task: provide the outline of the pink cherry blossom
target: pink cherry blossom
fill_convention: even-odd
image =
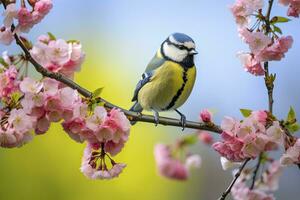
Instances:
[[[23,7],[18,10],[18,16],[17,14],[18,22],[19,22],[16,28],[16,32],[25,32],[27,33],[32,28],[34,24],[34,20],[32,14],[29,9],[25,8],[27,7]]]
[[[46,96],[53,96],[57,94],[58,93],[59,83],[59,82],[53,79],[47,78],[46,77],[43,81],[43,87],[44,85],[43,92]]]
[[[118,142],[117,143],[112,141],[113,140],[107,140],[109,141],[105,142],[105,151],[109,153],[113,156],[118,155],[116,154],[120,153],[124,146],[126,141],[122,141],[122,140]],[[98,140],[98,137],[97,138]]]
[[[88,143],[86,149],[85,147],[84,154],[82,160],[81,171],[87,178],[94,179],[111,179],[119,176],[120,174],[126,166],[125,164],[121,163],[116,163],[115,161],[111,160],[111,164],[112,166],[109,170],[105,162],[105,160],[97,151],[92,144]],[[99,165],[97,162],[99,158],[101,160]],[[98,159],[96,159],[97,156]]]
[[[71,45],[72,50],[71,52],[71,56],[69,61],[63,65],[62,72],[65,74],[70,74],[75,71],[80,71],[81,65],[83,63],[85,56],[84,52],[82,50],[82,46],[81,44],[77,42],[70,43]]]
[[[211,134],[206,131],[200,131],[198,134],[198,136],[199,140],[205,144],[210,145],[213,143],[213,138]]]
[[[119,176],[119,175],[123,170],[126,166],[126,164],[120,163],[116,163],[109,171],[109,172],[111,176],[112,177],[114,178]]]
[[[45,117],[47,116],[44,116],[40,118],[37,121],[37,123],[35,129],[35,133],[38,134],[42,134],[46,132],[47,132],[50,127],[50,121]]]
[[[68,43],[64,40],[60,39],[56,40],[50,40],[49,36],[41,35],[36,43],[30,51],[32,56],[44,67],[51,71],[56,72],[62,73],[72,79],[75,71],[79,71],[84,60],[85,54],[82,50],[82,45],[78,42],[68,42]]]
[[[170,150],[168,146],[161,144],[157,144],[155,147],[155,149],[154,154],[159,173],[163,176],[180,180],[186,180],[188,176],[188,172],[185,166],[178,160],[172,159]]]
[[[248,188],[245,182],[248,179],[245,179],[242,175],[233,186],[231,190],[231,193],[234,200],[274,200],[274,196],[266,193],[262,190],[258,189],[254,189],[250,190],[249,186]]]
[[[244,28],[239,30],[239,33],[245,43],[249,44],[249,45],[251,52],[256,55],[257,54],[263,49],[267,47],[272,41],[270,37],[266,36],[263,32],[250,32],[248,29]]]
[[[199,156],[197,155],[191,155],[186,158],[185,163],[184,163],[172,155],[172,150],[169,146],[162,144],[157,144],[155,147],[154,154],[159,174],[165,177],[180,180],[186,180],[188,177],[189,173],[189,169],[192,167],[199,167],[201,162]]]
[[[3,23],[6,28],[10,29],[11,26],[15,17],[16,19],[18,15],[18,11],[17,11],[15,3],[11,3],[9,4],[8,4],[3,14],[2,15],[4,16],[4,20]]]
[[[17,79],[18,72],[17,71],[15,67],[15,66],[12,65],[2,73],[0,73],[0,98],[7,97],[13,93],[19,90],[19,82]]]
[[[218,151],[221,156],[226,158],[231,161],[238,162],[240,162],[246,159],[246,157],[242,151],[243,145],[244,147],[244,142],[240,139],[232,134],[232,133],[224,131],[221,135],[224,141],[215,143],[211,146],[217,151]]]
[[[28,77],[25,77],[23,81],[21,81],[20,86],[20,90],[24,93],[38,93],[43,88],[43,84]]]
[[[200,168],[201,164],[202,160],[201,162],[201,157],[199,155],[193,154],[195,155],[191,155],[187,157],[185,163],[185,167],[188,169],[196,168]]]
[[[215,143],[211,146],[222,156],[233,162],[238,162],[242,161],[247,158],[255,159],[261,152],[275,150],[277,149],[279,145],[283,146],[283,141],[284,135],[282,130],[278,121],[274,121],[272,126],[266,128],[267,115],[265,111],[253,111],[250,116],[241,121],[236,120],[232,118],[226,117],[221,124],[221,128],[223,129],[223,133],[221,135],[223,140]]]
[[[256,59],[262,62],[275,60],[279,61],[280,60],[285,56],[284,54],[291,48],[293,41],[292,37],[290,36],[286,36],[288,37],[281,37],[276,40],[275,41],[272,45],[267,47],[261,51],[261,52],[256,55]]]
[[[267,170],[263,173],[262,178],[258,184],[258,186],[261,190],[268,191],[276,191],[278,188],[279,183],[279,179],[282,174],[283,168],[279,161],[273,161],[269,166]]]
[[[281,4],[286,6],[290,4],[292,0],[279,0],[278,2]]]
[[[30,51],[30,52],[33,57],[37,62],[45,67],[47,65],[51,62],[48,51],[48,45],[43,42],[38,41],[33,47]]]
[[[279,0],[279,4],[280,3],[286,6],[289,6],[287,14],[288,16],[297,17],[298,19],[300,12],[300,1],[298,0]]]
[[[249,200],[248,195],[248,194],[250,191],[250,189],[246,186],[245,182],[241,181],[241,178],[238,179],[238,180],[233,186],[231,190],[231,194],[234,200]]]
[[[274,200],[274,196],[270,194],[266,194],[266,193],[260,190],[254,189],[256,190],[250,190],[248,194],[247,193],[248,199],[249,200]]]
[[[249,22],[249,18],[252,13],[257,10],[262,8],[264,3],[264,1],[262,0],[237,0],[230,8],[230,9],[232,13],[235,18],[236,23],[240,26],[246,26]]]
[[[28,142],[32,139],[32,136],[30,132],[16,132],[14,128],[13,127],[9,127],[5,129],[4,130],[1,126],[0,128],[0,145],[1,147],[10,148],[19,147]]]
[[[10,113],[10,115],[8,119],[8,123],[14,127],[15,131],[20,133],[29,131],[33,128],[36,121],[37,120],[33,117],[27,115],[24,110],[20,109],[13,109]]]
[[[285,153],[281,156],[280,161],[281,164],[284,165],[300,164],[300,139],[298,138],[294,145],[288,148]]]
[[[34,10],[32,14],[33,18],[35,23],[39,23],[49,12],[53,6],[51,0],[40,0],[36,2],[34,6]]]
[[[249,21],[249,16],[251,13],[247,7],[246,8],[246,4],[241,1],[236,1],[236,3],[231,6],[230,9],[234,17],[236,22],[239,26],[243,26],[248,25]]]
[[[92,133],[87,135],[89,136],[88,138],[86,137],[87,129],[86,125],[87,109],[88,105],[83,103],[79,103],[74,107],[73,112],[73,117],[63,122],[62,125],[64,129],[68,134],[71,138],[78,142],[83,142],[85,138],[86,139],[91,139],[90,135],[95,133],[93,131],[89,132]]]
[[[205,109],[201,111],[200,116],[201,120],[206,123],[211,122],[212,118],[212,114],[209,110]]]
[[[14,39],[13,33],[11,32],[10,28],[8,28],[2,27],[0,30],[0,43],[4,44],[5,45],[10,45],[11,43]]]
[[[280,145],[283,145],[284,143],[285,136],[284,132],[281,127],[278,121],[274,121],[272,125],[273,126],[271,126],[267,129],[266,134],[268,136],[270,140]]]
[[[128,139],[130,129],[130,125],[129,121],[125,115],[117,109],[112,109],[108,113],[104,107],[98,106],[95,108],[92,115],[87,115],[87,105],[83,104],[75,107],[72,117],[63,123],[64,130],[68,133],[70,137],[79,142],[83,142],[85,140],[98,145],[103,144],[104,151],[113,156],[119,153],[123,148],[125,144]]]
[[[57,39],[59,40],[51,41],[50,41],[48,45],[48,49],[49,57],[51,61],[58,64],[59,65],[61,65],[69,61],[71,57],[71,52],[72,50],[70,45],[65,41],[61,39]]]
[[[261,64],[261,62],[257,61],[254,56],[248,53],[240,53],[239,52],[238,57],[241,61],[242,65],[243,64],[246,71],[256,76],[262,76],[266,73],[265,72]]]
[[[93,131],[98,131],[100,129],[100,125],[102,124],[104,120],[107,115],[107,114],[106,110],[102,107],[96,107],[94,111],[94,114],[91,116],[87,118],[86,123],[87,128],[91,129]]]

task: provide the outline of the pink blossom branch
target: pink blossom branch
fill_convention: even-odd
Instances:
[[[93,98],[93,93],[86,89],[82,87],[78,84],[70,79],[59,73],[51,72],[46,69],[35,60],[31,55],[28,49],[19,36],[15,32],[14,37],[18,46],[20,46],[24,53],[27,60],[33,65],[37,72],[41,73],[44,77],[48,77],[56,80],[79,92],[83,96],[87,98]],[[100,102],[104,103],[104,107],[109,109],[116,108],[120,109],[126,115],[130,121],[136,121],[150,123],[156,123],[154,117],[150,115],[146,115],[139,113],[130,111],[113,104],[100,97],[98,97],[96,102]],[[209,131],[217,133],[222,133],[222,129],[217,125],[211,122],[207,123],[203,123],[190,121],[187,121],[185,127],[194,129],[203,130]],[[181,121],[177,119],[164,117],[160,117],[159,124],[163,125],[168,126],[182,127]],[[1,0],[5,10],[6,8],[5,0]],[[12,25],[11,29],[14,30],[16,26]]]
[[[264,79],[268,94],[268,103],[269,111],[272,115],[273,109],[273,102],[274,104],[273,95],[274,81],[276,77],[276,75],[269,74],[269,63],[264,61],[264,65],[265,77]],[[235,176],[233,180],[227,189],[222,195],[219,199],[220,200],[224,200],[229,193],[230,193],[233,186],[240,175],[245,166],[250,159],[247,159],[240,168],[238,172]],[[264,19],[266,24],[266,29],[265,34],[268,35],[271,30],[270,25],[270,16],[274,0],[269,0],[269,2],[267,12]],[[252,190],[254,187],[257,174],[262,161],[261,157],[262,155],[261,153],[260,155],[257,164],[253,173],[253,174],[252,182],[250,188]]]
[[[234,179],[232,181],[229,186],[218,200],[225,200],[225,199],[229,193],[230,193],[232,188],[237,180],[240,176],[247,163],[251,160],[250,159],[249,157],[248,159],[246,159],[239,169],[237,173],[234,175]]]

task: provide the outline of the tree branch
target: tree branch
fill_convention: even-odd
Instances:
[[[252,182],[250,187],[250,191],[251,190],[254,188],[257,175],[259,169],[261,164],[262,152],[259,156],[257,164],[253,173]]]
[[[250,159],[249,157],[248,160],[247,158],[239,169],[239,171],[235,174],[234,178],[227,189],[226,190],[218,200],[225,200],[225,199],[229,193],[230,193],[232,188],[237,180],[240,176],[247,163],[251,160]]]
[[[78,84],[72,80],[59,73],[51,72],[46,69],[35,60],[31,55],[29,51],[19,36],[15,32],[14,37],[18,46],[20,46],[24,53],[27,60],[33,65],[37,72],[41,73],[44,77],[48,77],[54,79],[79,92],[83,96],[87,98],[92,98],[93,96],[92,92],[82,87]],[[103,102],[105,107],[109,109],[116,108],[120,109],[127,116],[130,121],[137,121],[151,123],[156,123],[154,117],[150,115],[145,115],[140,113],[134,112],[128,110],[115,105],[109,102],[102,98],[98,97],[97,100],[99,102]],[[217,133],[222,133],[222,129],[217,125],[213,123],[202,123],[190,121],[187,121],[185,127],[195,129],[201,130],[205,130]],[[160,117],[159,124],[169,126],[182,127],[181,121],[177,119],[164,117]],[[6,8],[5,0],[0,0],[3,4],[4,8]],[[13,31],[16,27],[12,24],[11,30]]]
[[[273,97],[273,92],[275,76],[274,79],[270,76],[269,71],[269,63],[267,62],[264,63],[265,77],[265,83],[268,93],[269,111],[271,114],[273,111],[273,104],[274,102]],[[271,30],[270,25],[270,16],[274,0],[269,0],[269,3],[267,12],[265,18],[266,25],[266,29],[265,34],[267,35],[269,34]]]

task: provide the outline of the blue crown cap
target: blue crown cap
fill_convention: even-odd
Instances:
[[[181,43],[188,42],[192,41],[190,42],[194,42],[192,38],[187,35],[183,33],[173,33],[172,35],[176,41],[180,42]]]

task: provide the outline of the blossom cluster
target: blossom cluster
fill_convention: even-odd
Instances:
[[[52,7],[52,0],[34,0],[36,1],[31,1],[30,0],[29,5],[32,9],[27,8],[25,4],[22,4],[20,8],[16,8],[16,4],[12,3],[8,4],[3,14],[4,18],[3,25],[0,31],[0,42],[6,45],[9,45],[13,40],[13,33],[20,33],[22,32],[27,33],[34,25],[38,23],[48,14]],[[17,20],[17,25],[13,31],[11,30],[11,25],[13,24],[14,20]]]
[[[284,165],[300,164],[300,138],[298,138],[295,143],[291,146],[288,147],[286,151],[282,156],[280,159],[281,164]]]
[[[126,166],[125,164],[121,163],[117,163],[114,161],[109,157],[107,158],[110,159],[111,167],[109,170],[105,162],[105,154],[99,153],[97,150],[100,148],[96,146],[89,143],[88,144],[84,151],[84,155],[82,159],[81,171],[82,171],[85,176],[90,178],[93,179],[111,179],[119,176],[119,175],[123,170]],[[99,158],[101,162],[97,163],[97,161]]]
[[[249,45],[250,52],[242,52],[238,53],[238,57],[239,57],[246,71],[252,74],[257,76],[261,76],[265,74],[262,64],[262,62],[271,61],[278,61],[284,58],[285,54],[291,47],[294,39],[290,36],[283,36],[279,37],[275,32],[277,31],[281,35],[281,30],[273,24],[271,28],[269,22],[265,22],[265,16],[262,16],[261,11],[263,7],[263,0],[238,0],[232,5],[231,9],[232,13],[235,18],[239,28],[239,34],[243,41]],[[250,20],[252,15],[256,15],[256,22],[252,28],[249,28]],[[264,24],[261,27],[260,24]]]
[[[1,121],[0,132],[0,146],[9,148],[18,147],[29,141],[34,134],[39,135],[47,132],[52,122],[61,122],[64,129],[71,138],[78,142],[82,142],[86,141],[88,143],[84,155],[81,169],[84,174],[90,178],[94,179],[112,178],[117,176],[126,165],[114,162],[110,156],[114,156],[121,151],[129,137],[130,125],[129,121],[125,115],[118,109],[112,109],[108,111],[102,106],[98,106],[97,102],[82,98],[77,91],[53,79],[47,78],[36,80],[28,76],[24,71],[25,65],[20,63],[22,56],[16,57],[10,56],[5,53],[1,61],[0,74],[0,117]],[[79,42],[75,41],[66,42],[65,40],[55,38],[52,34],[39,36],[37,43],[30,50],[31,55],[44,67],[50,71],[62,73],[73,79],[75,72],[79,70],[83,61],[84,53]],[[111,169],[105,162],[108,158],[111,159]]]
[[[39,62],[42,66],[50,71],[54,72],[58,72],[68,76],[69,78],[73,78],[74,72],[79,71],[86,55],[82,51],[82,46],[79,41],[66,41],[62,39],[56,39],[53,35],[49,33],[48,35],[41,35],[30,51],[31,54],[35,60]]]
[[[180,150],[171,147],[173,146],[161,144],[157,144],[155,147],[154,153],[157,166],[159,174],[165,177],[173,179],[182,180],[186,180],[189,176],[189,170],[192,168],[196,168],[200,167],[201,162],[201,158],[197,154],[189,155],[185,156],[183,160],[180,159],[178,155],[176,157],[176,150]]]
[[[254,12],[260,9],[264,6],[264,0],[236,0],[235,4],[230,7],[230,9],[235,19],[235,20],[239,27],[244,27],[249,25],[251,16]]]
[[[251,115],[246,118],[242,121],[240,121],[230,117],[225,117],[221,124],[221,126],[223,133],[221,134],[223,141],[214,143],[212,147],[217,151],[224,157],[231,161],[235,162],[239,162],[244,160],[248,158],[255,159],[261,152],[272,150],[276,150],[280,145],[283,146],[285,136],[283,131],[278,121],[273,121],[270,126],[266,128],[267,124],[267,112],[263,111],[253,111]]]
[[[283,36],[272,40],[269,36],[266,35],[262,32],[252,32],[245,28],[239,30],[240,35],[244,42],[248,44],[251,51],[250,53],[246,53],[242,52],[238,54],[238,56],[244,66],[246,71],[254,75],[260,76],[265,74],[264,70],[261,63],[268,61],[278,61],[282,59],[284,55],[292,46],[293,40],[291,36]]]
[[[248,174],[244,172],[239,178],[232,188],[231,193],[233,197],[234,200],[273,200],[275,199],[273,195],[269,193],[274,191],[278,189],[278,184],[279,178],[282,172],[282,168],[278,161],[273,161],[269,166],[267,170],[262,174],[262,178],[256,181],[255,183],[256,187],[255,189],[251,189],[247,186],[246,182],[252,178]]]
[[[113,109],[108,112],[101,106],[97,106],[94,110],[94,112],[91,116],[88,112],[87,105],[82,103],[81,105],[77,105],[73,112],[73,117],[67,120],[62,123],[64,129],[70,136],[72,138],[79,142],[86,141],[98,147],[103,144],[103,149],[108,152],[113,156],[119,153],[128,139],[130,128],[130,124],[126,116],[121,112],[117,109]]]
[[[280,2],[281,4],[289,7],[287,13],[288,16],[297,17],[298,19],[300,12],[300,0],[279,0],[279,4]]]

